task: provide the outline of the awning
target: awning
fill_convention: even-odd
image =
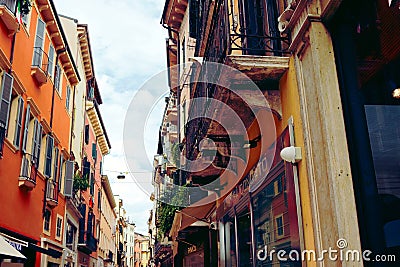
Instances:
[[[26,259],[26,257],[11,245],[0,235],[0,257],[5,258],[11,258]]]
[[[226,196],[219,197],[214,193],[204,198],[188,207],[176,212],[170,234],[171,237],[176,237],[180,231],[185,229],[190,226],[206,226],[210,223],[207,220],[207,218],[211,213],[215,207],[217,201],[222,202]]]

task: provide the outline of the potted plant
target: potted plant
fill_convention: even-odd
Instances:
[[[89,187],[89,183],[87,178],[87,174],[85,177],[82,176],[80,172],[76,172],[74,178],[73,184],[73,188],[75,192],[80,191],[78,190],[84,191]]]

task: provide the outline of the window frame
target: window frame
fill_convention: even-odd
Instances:
[[[63,232],[63,217],[61,215],[57,214],[56,224],[55,239],[61,241]],[[59,224],[60,221],[60,226]]]
[[[51,227],[51,216],[52,214],[50,209],[46,208],[44,213],[43,220],[43,231],[46,235],[50,235]],[[47,230],[46,228],[46,224],[48,228]]]

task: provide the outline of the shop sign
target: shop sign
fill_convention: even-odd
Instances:
[[[187,248],[187,254],[189,254],[193,253],[197,251],[197,249],[196,245],[193,245]]]

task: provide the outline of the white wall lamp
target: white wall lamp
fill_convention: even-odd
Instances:
[[[290,147],[286,147],[281,150],[280,155],[282,159],[288,162],[295,163],[301,161],[302,158],[301,153],[301,147],[300,147],[288,146]]]

